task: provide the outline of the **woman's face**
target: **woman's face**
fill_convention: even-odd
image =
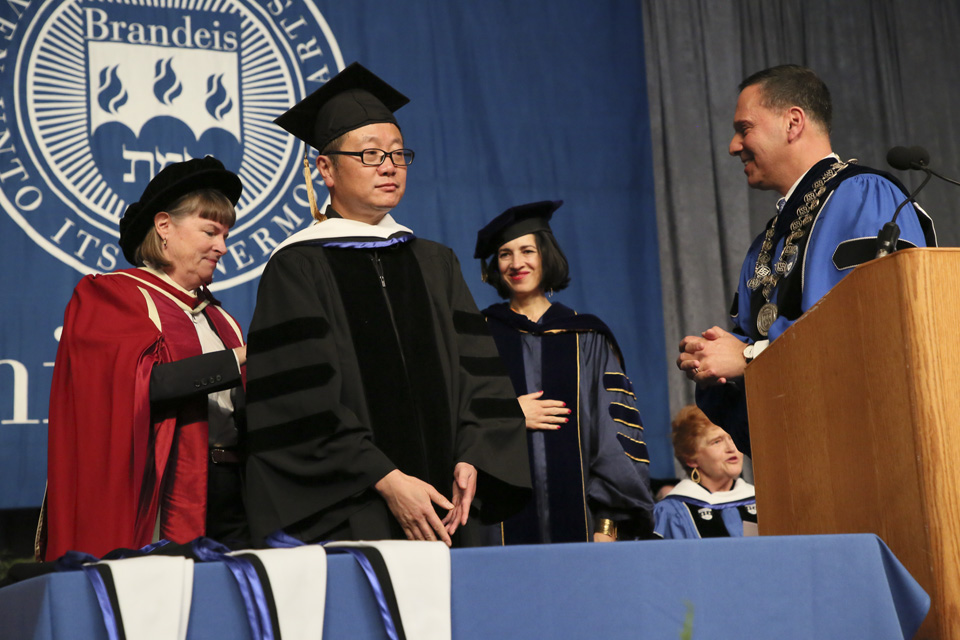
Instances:
[[[717,425],[711,425],[701,437],[699,446],[694,457],[687,461],[688,466],[699,469],[701,476],[701,484],[711,491],[728,490],[740,475],[742,471],[743,457],[733,442],[729,434]]]
[[[503,280],[511,291],[511,298],[521,295],[527,295],[539,292],[540,285],[542,278],[541,255],[537,245],[535,235],[531,233],[508,242],[501,246],[498,252],[498,263],[499,271]]]
[[[167,243],[164,253],[171,266],[165,270],[172,279],[186,289],[191,290],[210,283],[219,260],[226,250],[225,242],[229,232],[229,228],[217,222],[200,217],[196,212],[175,220],[162,211],[157,217],[167,216],[167,222],[158,230]]]

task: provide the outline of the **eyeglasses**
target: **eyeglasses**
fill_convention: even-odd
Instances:
[[[413,150],[404,148],[389,152],[379,149],[372,148],[359,151],[329,151],[320,155],[346,155],[359,157],[363,165],[372,166],[380,166],[385,160],[389,156],[395,166],[406,166],[412,163],[415,155]]]

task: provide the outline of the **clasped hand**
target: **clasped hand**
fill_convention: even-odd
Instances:
[[[747,345],[732,334],[715,325],[698,336],[686,336],[679,344],[680,355],[676,361],[678,368],[701,387],[717,385],[742,376],[747,365],[743,352]]]

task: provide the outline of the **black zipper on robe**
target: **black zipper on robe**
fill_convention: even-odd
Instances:
[[[393,309],[387,289],[383,267],[380,258],[379,251],[374,250],[371,259],[373,263],[381,284],[381,289],[388,314],[390,323],[397,341],[401,363],[403,368],[405,382],[408,389],[412,391],[413,387],[407,362],[403,350],[403,346]],[[422,429],[418,429],[419,439],[422,450],[426,452],[430,456],[429,446],[426,440],[426,437]],[[414,404],[413,409],[417,416],[418,421],[421,422],[423,417],[419,406]]]
[[[387,310],[391,326],[397,341],[398,346],[400,346],[399,354],[404,370],[404,376],[409,388],[410,385],[410,378],[405,356],[404,357],[402,346],[401,339],[394,314],[393,309],[387,290],[383,268],[378,251],[374,250],[371,256],[371,260],[379,278],[381,285],[381,289]]]
[[[449,405],[448,382],[443,374],[430,295],[411,245],[375,249],[331,248],[325,251],[340,293],[364,389],[374,443],[404,472],[428,482],[445,494],[450,490],[453,455],[453,435]],[[389,289],[386,282],[388,271],[391,276]]]

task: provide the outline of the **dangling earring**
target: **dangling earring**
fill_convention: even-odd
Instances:
[[[163,248],[166,248],[167,246],[167,240],[166,238],[162,238],[162,244]]]
[[[696,484],[700,484],[701,480],[701,475],[697,467],[692,469],[690,476],[691,480]]]

